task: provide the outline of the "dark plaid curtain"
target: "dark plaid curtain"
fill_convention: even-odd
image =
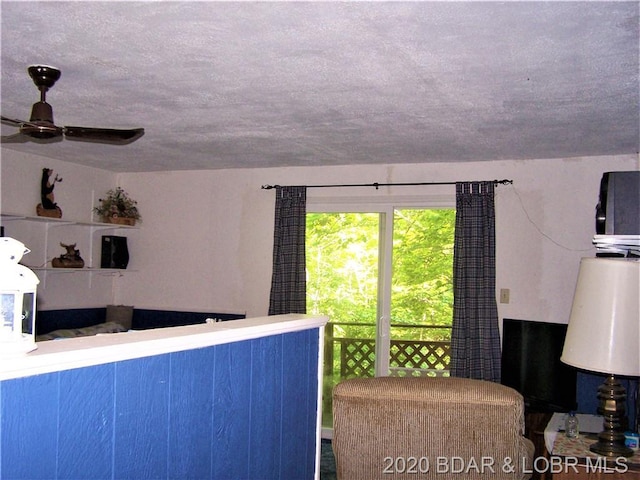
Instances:
[[[276,192],[272,281],[270,294],[269,315],[273,315],[293,313],[306,313],[306,273],[305,250],[306,210],[306,187],[284,187],[276,186]]]
[[[451,375],[499,382],[500,378],[500,342],[496,299],[495,294],[495,228],[494,183],[490,182],[456,183],[456,219],[454,253],[454,308],[451,345]]]

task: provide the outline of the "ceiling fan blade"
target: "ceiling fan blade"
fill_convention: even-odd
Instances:
[[[56,126],[50,121],[45,120],[31,121],[24,121],[1,116],[0,118],[3,123],[19,127],[21,134],[25,137],[30,137],[37,141],[50,140],[61,136],[63,132],[61,128]],[[49,142],[38,142],[41,143],[51,143]]]
[[[64,126],[64,134],[67,139],[72,140],[106,143],[123,144],[131,143],[144,135],[144,128],[128,129],[117,129],[95,128],[68,126]]]
[[[4,123],[6,123],[15,126],[20,127],[24,124],[29,122],[20,120],[8,118],[9,117],[0,116],[0,120]]]
[[[0,143],[25,143],[29,140],[28,137],[18,132],[18,133],[13,134],[9,135],[4,135],[0,137]]]
[[[0,143],[5,144],[32,143],[41,144],[43,145],[61,142],[64,138],[60,135],[53,136],[49,135],[40,137],[20,132],[15,134],[3,136],[2,135]]]

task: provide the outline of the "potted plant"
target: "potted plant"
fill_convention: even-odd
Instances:
[[[92,210],[105,222],[135,226],[136,221],[141,221],[141,217],[137,207],[137,202],[129,197],[127,193],[120,187],[107,191],[105,198],[99,198],[100,205]]]

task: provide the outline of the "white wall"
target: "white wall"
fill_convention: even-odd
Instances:
[[[151,173],[97,174],[98,193],[110,188],[104,181],[117,181],[138,201],[143,219],[140,230],[128,235],[131,258],[127,274],[114,280],[114,302],[150,308],[246,313],[249,317],[267,314],[272,261],[274,190],[261,190],[262,184],[379,183],[399,182],[513,179],[513,185],[497,187],[497,288],[510,288],[510,304],[499,304],[499,316],[567,323],[580,257],[595,255],[591,242],[595,229],[595,212],[601,175],[606,171],[636,170],[640,168],[638,155],[622,156],[440,164],[288,168]],[[328,197],[425,196],[453,193],[451,187],[386,187],[378,189],[309,189],[308,194],[310,203]],[[65,182],[56,187],[56,192],[89,189],[74,180],[75,165],[56,166],[49,161],[46,166],[66,170]],[[11,156],[8,168],[3,153],[2,176],[2,198],[5,203],[5,186],[23,167],[16,167]],[[34,194],[13,189],[12,210],[34,202]],[[34,173],[36,201],[39,193],[39,176]],[[55,196],[63,208],[67,214],[63,197]],[[87,300],[83,295],[75,299],[80,305]],[[44,166],[37,158],[38,170]]]
[[[0,208],[3,213],[36,216],[36,206],[40,201],[40,184],[43,167],[51,168],[63,181],[55,184],[54,191],[55,201],[62,210],[62,220],[70,220],[88,222],[93,220],[92,208],[101,194],[115,185],[117,176],[112,172],[75,165],[38,156],[21,154],[3,149],[0,164]],[[5,228],[5,235],[14,237],[23,242],[32,252],[23,257],[22,263],[28,266],[43,266],[53,258],[67,252],[58,243],[72,244],[76,243],[82,257],[88,266],[91,262],[99,262],[100,234],[116,234],[112,231],[93,232],[86,227],[55,226],[47,228],[46,224],[2,219],[2,224]],[[37,272],[40,279],[37,302],[38,308],[47,310],[80,306],[93,307],[105,305],[114,301],[113,276],[91,275],[85,272],[71,273]]]

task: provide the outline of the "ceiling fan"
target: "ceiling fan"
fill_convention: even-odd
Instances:
[[[62,140],[63,136],[67,139],[72,140],[121,145],[131,143],[144,135],[144,128],[126,129],[115,129],[68,126],[61,127],[54,124],[53,119],[53,109],[46,101],[46,93],[62,75],[59,69],[49,66],[36,65],[28,67],[28,72],[40,92],[40,101],[33,104],[30,120],[24,121],[0,116],[1,122],[19,127],[19,133],[1,137],[1,143],[22,143],[28,141],[35,141],[39,143],[49,143]]]

